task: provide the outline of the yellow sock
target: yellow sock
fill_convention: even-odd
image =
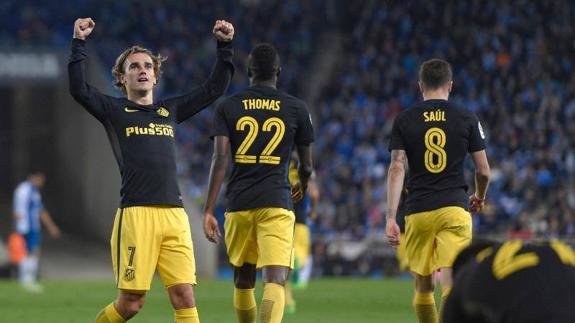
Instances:
[[[236,314],[238,323],[255,323],[257,314],[257,305],[256,303],[254,289],[242,289],[234,288],[234,306],[236,310]]]
[[[175,322],[178,323],[198,323],[200,322],[196,306],[192,308],[184,308],[175,310]]]
[[[264,288],[263,297],[260,309],[260,323],[280,323],[282,319],[284,311],[285,301],[285,291],[284,287],[278,284],[270,283],[265,283]]]
[[[445,304],[446,301],[450,293],[452,288],[450,287],[446,287],[442,289],[441,301],[440,306],[440,310],[439,312],[440,318],[443,317],[443,311]],[[440,320],[441,322],[441,319]]]
[[[438,315],[437,310],[435,306],[434,293],[422,293],[416,292],[414,298],[413,303],[418,320],[419,323],[438,323]]]
[[[111,303],[99,312],[96,318],[94,323],[122,323],[126,322],[123,318],[117,311],[115,308],[114,303]]]

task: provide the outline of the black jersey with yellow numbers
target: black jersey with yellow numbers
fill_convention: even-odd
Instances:
[[[467,209],[468,202],[467,191],[468,187],[464,178],[464,162],[467,154],[485,149],[484,134],[480,123],[475,114],[461,107],[455,105],[445,100],[427,100],[398,114],[394,122],[389,146],[389,150],[405,150],[409,166],[409,176],[407,184],[406,210],[408,214],[433,210],[447,206],[459,206]]]
[[[562,242],[556,241],[540,244],[526,244],[518,240],[511,240],[501,245],[478,249],[458,268],[454,267],[455,272],[453,288],[446,302],[443,315],[443,323],[457,323],[461,322],[476,323],[568,323],[575,322],[575,254],[571,248]]]
[[[291,155],[294,146],[309,146],[313,141],[313,129],[309,112],[303,101],[272,87],[260,86],[253,86],[224,100],[216,108],[212,136],[226,136],[230,140],[233,165],[226,192],[228,211],[240,211],[263,207],[273,207],[293,209],[290,191],[289,170]]]
[[[203,85],[182,96],[156,102],[150,105],[139,105],[125,98],[116,98],[102,94],[87,83],[85,41],[74,38],[71,48],[71,54],[68,67],[70,92],[76,101],[103,124],[106,131],[119,167],[122,179],[121,194],[121,207],[152,205],[165,205],[182,206],[182,198],[177,184],[174,135],[175,125],[189,118],[206,107],[224,93],[231,79],[234,69],[232,62],[233,50],[230,43],[218,42],[217,60],[211,75]]]

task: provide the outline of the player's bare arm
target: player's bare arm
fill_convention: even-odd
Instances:
[[[308,184],[308,188],[310,199],[310,204],[311,208],[308,216],[312,221],[316,219],[317,217],[317,206],[319,202],[320,194],[318,184],[316,180],[315,179],[315,175],[314,177],[313,175]]]
[[[296,202],[303,199],[305,193],[307,189],[309,179],[313,171],[313,166],[311,146],[299,146],[298,144],[297,149],[298,155],[300,162],[298,169],[299,182],[291,188],[292,201]]]
[[[55,223],[52,218],[46,210],[43,210],[40,214],[40,218],[42,222],[46,227],[51,236],[56,238],[60,237],[61,233],[59,228]]]
[[[470,196],[469,201],[471,212],[475,213],[481,211],[483,208],[487,190],[490,178],[490,168],[486,154],[485,150],[480,150],[472,153],[472,158],[475,164],[476,169],[475,176],[475,181],[476,189],[475,193]]]
[[[214,139],[214,152],[213,154],[209,177],[208,192],[204,206],[204,232],[207,239],[214,243],[219,243],[221,236],[217,219],[215,218],[214,213],[218,195],[225,178],[230,152],[230,147],[229,138],[225,136],[216,136]]]
[[[90,35],[93,30],[95,26],[95,21],[91,18],[80,18],[75,21],[74,26],[73,38],[84,40]]]
[[[407,158],[405,150],[391,150],[391,162],[388,171],[387,196],[388,209],[386,216],[387,223],[386,224],[386,235],[389,242],[393,247],[397,247],[400,242],[400,230],[396,220],[397,213],[405,176],[407,162]]]
[[[213,34],[215,38],[219,41],[226,42],[231,42],[233,38],[234,34],[234,28],[232,24],[224,20],[217,20],[215,23],[213,30]]]

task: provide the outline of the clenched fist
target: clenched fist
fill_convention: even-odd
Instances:
[[[89,36],[93,30],[95,26],[95,21],[91,18],[80,18],[75,21],[74,26],[74,31],[73,38],[82,39],[80,40],[85,40],[87,36]]]
[[[224,20],[217,20],[214,26],[213,31],[214,36],[218,41],[227,42],[231,42],[233,38],[234,34],[234,28],[232,24]]]

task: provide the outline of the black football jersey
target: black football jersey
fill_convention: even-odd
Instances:
[[[527,244],[515,239],[501,245],[483,248],[458,267],[455,274],[453,288],[446,302],[443,315],[443,323],[566,323],[575,322],[575,254],[570,247],[559,241],[537,244]]]
[[[444,100],[427,100],[398,114],[394,122],[389,146],[389,150],[405,150],[409,166],[409,176],[407,184],[406,209],[407,214],[433,210],[448,206],[460,206],[467,209],[468,200],[466,191],[468,187],[464,179],[464,162],[467,154],[485,149],[484,134],[477,117],[472,112]]]
[[[275,207],[293,209],[290,190],[289,167],[293,145],[308,146],[313,142],[313,129],[309,112],[304,102],[286,93],[271,87],[253,86],[222,101],[216,108],[212,136],[227,136],[230,140],[233,167],[227,187],[226,195],[228,202],[227,207],[228,211],[238,211],[264,207]]]
[[[212,103],[225,91],[232,77],[234,68],[231,62],[233,53],[231,43],[218,43],[218,58],[210,78],[203,84],[187,94],[170,99],[157,101],[150,105],[139,105],[125,98],[117,98],[102,94],[98,90],[87,83],[85,40],[73,39],[68,68],[71,94],[86,110],[101,122],[106,131],[119,167],[122,179],[121,194],[121,207],[152,205],[163,205],[182,206],[182,200],[177,183],[174,132],[176,124],[186,120]]]

